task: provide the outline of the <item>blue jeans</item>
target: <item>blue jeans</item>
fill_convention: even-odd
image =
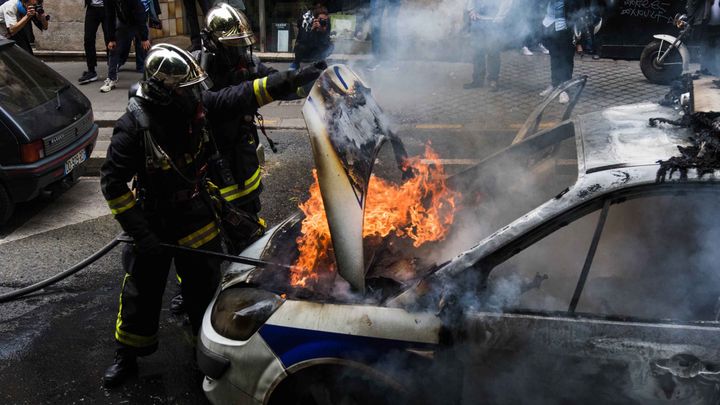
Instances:
[[[397,45],[397,18],[400,6],[399,0],[371,0],[370,6],[371,12],[372,52],[376,59],[386,58],[391,50],[395,49]],[[387,17],[383,26],[383,14],[387,12]]]

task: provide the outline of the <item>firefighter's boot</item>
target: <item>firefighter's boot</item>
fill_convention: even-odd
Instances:
[[[137,373],[137,368],[136,355],[126,350],[118,349],[116,352],[114,363],[109,367],[106,370],[103,377],[103,385],[107,388],[115,387],[120,385],[129,377]]]

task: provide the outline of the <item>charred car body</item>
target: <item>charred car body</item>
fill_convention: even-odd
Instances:
[[[386,247],[371,254],[355,251],[362,236],[352,209],[332,214],[332,205],[355,204],[363,212],[367,179],[385,128],[363,83],[343,66],[331,66],[317,83],[303,109],[310,133],[339,272],[355,289],[346,294],[290,286],[287,267],[265,268],[237,265],[228,272],[221,290],[206,312],[198,346],[198,362],[206,377],[203,388],[213,403],[537,403],[716,403],[720,398],[720,282],[714,245],[720,232],[720,220],[712,213],[720,200],[720,188],[712,174],[701,176],[690,169],[682,180],[676,175],[657,182],[658,161],[673,157],[692,135],[688,129],[669,126],[648,127],[649,117],[676,118],[676,110],[652,104],[623,106],[564,120],[553,128],[537,132],[539,116],[534,115],[524,129],[530,136],[447,180],[451,187],[463,193],[450,235],[429,247]],[[274,228],[242,254],[288,266],[295,260],[303,215],[296,215]],[[398,270],[399,263],[415,263],[410,274]],[[323,175],[345,184],[328,187]]]

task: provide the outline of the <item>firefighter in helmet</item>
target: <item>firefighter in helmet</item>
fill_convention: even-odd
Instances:
[[[103,378],[105,386],[118,386],[137,370],[136,357],[150,354],[158,348],[157,334],[161,302],[171,261],[174,260],[176,270],[183,281],[182,288],[186,308],[194,334],[199,330],[204,311],[216,290],[220,277],[220,263],[204,255],[165,248],[160,244],[168,244],[214,251],[221,250],[220,231],[216,218],[217,200],[207,182],[209,162],[217,152],[209,122],[212,118],[233,115],[257,107],[258,101],[250,91],[253,83],[245,83],[215,91],[205,91],[207,75],[189,53],[173,45],[159,43],[151,49],[146,57],[144,78],[137,93],[130,98],[126,112],[116,123],[101,174],[101,188],[112,213],[125,232],[134,238],[134,244],[125,247],[122,260],[125,272],[123,280],[115,332],[118,347],[114,362],[106,371]],[[266,88],[268,95],[298,83],[278,81]],[[134,179],[134,191],[127,184]]]
[[[232,174],[233,182],[222,181],[218,175],[212,177],[222,184],[217,185],[224,200],[236,208],[255,217],[262,228],[265,222],[257,216],[261,208],[259,196],[262,190],[260,163],[257,152],[259,141],[257,120],[263,133],[262,118],[258,111],[259,107],[278,99],[297,99],[313,81],[299,78],[316,78],[326,67],[324,62],[309,66],[305,70],[280,72],[261,63],[251,50],[255,40],[249,21],[243,13],[229,4],[220,2],[210,9],[206,16],[206,27],[203,33],[203,51],[200,57],[200,63],[209,75],[213,84],[213,91],[246,82],[253,84],[247,87],[249,94],[257,100],[257,106],[234,116],[218,117],[211,122],[224,162]],[[238,251],[260,235],[246,232],[225,221],[225,225],[233,240],[233,248]],[[277,82],[293,83],[297,81],[303,85],[298,87],[288,86],[277,86]],[[268,86],[274,87],[274,91],[268,92]],[[267,139],[273,149],[272,140]]]

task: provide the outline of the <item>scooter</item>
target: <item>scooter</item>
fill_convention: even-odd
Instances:
[[[678,14],[674,19],[674,25],[681,30],[677,38],[670,35],[662,34],[653,35],[655,39],[646,46],[641,54],[640,65],[643,74],[651,83],[660,84],[668,84],[682,75],[689,72],[690,54],[688,49],[683,40],[687,38],[691,31],[691,26],[687,20],[687,16]]]

